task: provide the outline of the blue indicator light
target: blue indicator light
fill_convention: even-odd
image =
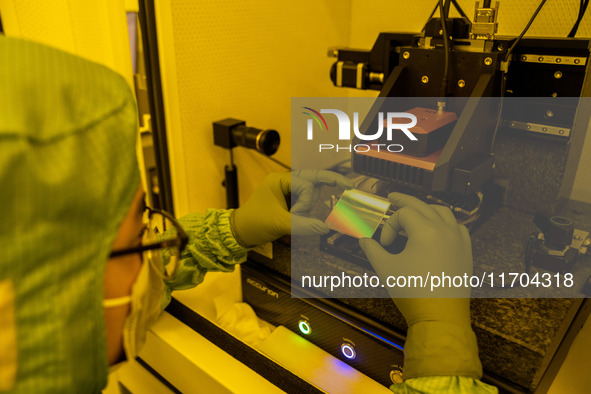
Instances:
[[[311,327],[308,322],[304,320],[300,320],[298,324],[298,327],[301,332],[306,335],[309,335],[311,332]]]
[[[322,310],[330,315],[334,316],[340,320],[353,326],[359,330],[363,331],[368,334],[383,341],[384,342],[389,344],[402,351],[404,351],[404,347],[397,344],[367,329],[357,326],[356,326],[344,318],[328,311],[323,308],[316,306],[318,307],[318,309]]]
[[[358,327],[358,328],[367,333],[375,337],[380,339],[385,342],[393,346],[402,351],[404,351],[404,347],[403,347],[376,334],[368,330],[361,328]]]
[[[349,359],[353,359],[356,357],[356,353],[353,346],[352,345],[347,343],[343,343],[341,346],[341,351],[344,356]]]

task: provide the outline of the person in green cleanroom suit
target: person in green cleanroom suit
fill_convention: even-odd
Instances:
[[[246,204],[236,210],[209,210],[204,214],[192,214],[177,220],[189,237],[174,270],[168,273],[152,251],[126,253],[142,246],[145,231],[143,199],[135,153],[137,118],[134,96],[123,78],[103,66],[39,44],[0,36],[0,266],[0,392],[31,393],[96,393],[106,386],[108,367],[135,356],[143,344],[146,330],[170,299],[171,291],[199,285],[207,271],[233,271],[235,264],[245,261],[248,248],[290,234],[317,234],[329,231],[322,221],[297,215],[311,206],[316,185],[324,184],[351,188],[349,180],[328,171],[304,171],[268,175]],[[433,312],[430,300],[396,301],[410,323],[407,350],[408,380],[394,390],[413,392],[427,386],[460,390],[485,390],[489,387],[477,381],[481,373],[466,302],[445,300],[436,305],[452,310],[453,323]],[[460,344],[453,354],[411,346],[413,337],[436,339],[445,334],[449,346]],[[377,267],[387,258],[378,246],[365,239],[363,245]],[[289,210],[285,198],[292,192],[298,203]],[[469,245],[469,239],[461,238],[456,246]],[[438,356],[447,367],[436,368]]]

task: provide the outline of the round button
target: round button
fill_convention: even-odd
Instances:
[[[560,226],[568,226],[572,224],[572,221],[569,219],[564,217],[558,216],[554,216],[550,219],[553,224]]]
[[[398,370],[399,369],[395,369],[390,371],[390,378],[392,382],[392,383],[397,384],[403,383],[403,380],[402,371]]]
[[[298,324],[298,327],[301,333],[308,335],[310,334],[312,330],[310,324],[305,320],[300,320]]]
[[[341,351],[344,356],[349,359],[353,359],[356,357],[356,353],[353,345],[349,343],[343,343],[341,346]]]

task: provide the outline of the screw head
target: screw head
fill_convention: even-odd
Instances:
[[[544,60],[544,58],[545,57],[542,56],[538,57],[538,61],[541,62],[545,61]]]
[[[500,51],[503,51],[504,49],[504,45],[502,44],[498,44],[497,48],[499,52]]]
[[[429,80],[428,76],[424,75],[421,80],[423,84],[424,83],[425,84],[429,82]]]
[[[554,73],[554,77],[557,79],[558,79],[562,78],[562,73],[561,71],[557,71]]]
[[[553,92],[551,96],[553,97],[557,97],[559,95],[555,92]]]
[[[574,64],[579,64],[580,63],[580,59],[574,59]]]
[[[493,62],[491,57],[486,57],[484,60],[484,64],[488,66],[490,66],[492,63]]]
[[[459,83],[457,83],[460,88],[463,88],[465,85],[465,81],[462,79],[457,82]]]
[[[521,58],[522,61],[526,61],[527,60],[527,56],[526,55],[522,55]]]
[[[409,59],[410,55],[411,54],[407,51],[406,50],[403,54],[403,58],[405,59]]]
[[[547,118],[551,118],[555,116],[554,115],[553,111],[549,109],[549,110],[546,111],[546,116]]]
[[[561,63],[562,59],[558,57],[557,56],[556,61],[557,63]]]

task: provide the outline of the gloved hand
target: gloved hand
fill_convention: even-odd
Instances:
[[[272,241],[285,235],[302,235],[325,234],[330,230],[322,220],[297,215],[308,212],[314,205],[318,197],[320,185],[338,186],[346,189],[353,188],[352,182],[344,176],[337,173],[323,170],[300,170],[289,173],[273,173],[267,176],[244,205],[233,211],[230,218],[232,231],[237,241],[246,248]],[[290,196],[293,204],[290,215],[287,200]]]
[[[453,213],[446,207],[427,204],[413,197],[399,193],[390,193],[389,198],[394,207],[400,208],[387,220],[383,228],[380,243],[368,238],[360,239],[360,245],[383,283],[388,276],[421,276],[426,279],[427,273],[440,276],[444,273],[452,278],[456,276],[472,275],[473,265],[469,231],[462,225],[458,225]],[[458,375],[480,378],[482,371],[475,336],[470,325],[470,287],[441,287],[432,293],[429,282],[426,287],[388,287],[389,293],[408,323],[407,340],[405,346],[405,378]],[[406,232],[408,240],[404,250],[396,255],[390,254],[381,245],[390,245],[401,230]]]

